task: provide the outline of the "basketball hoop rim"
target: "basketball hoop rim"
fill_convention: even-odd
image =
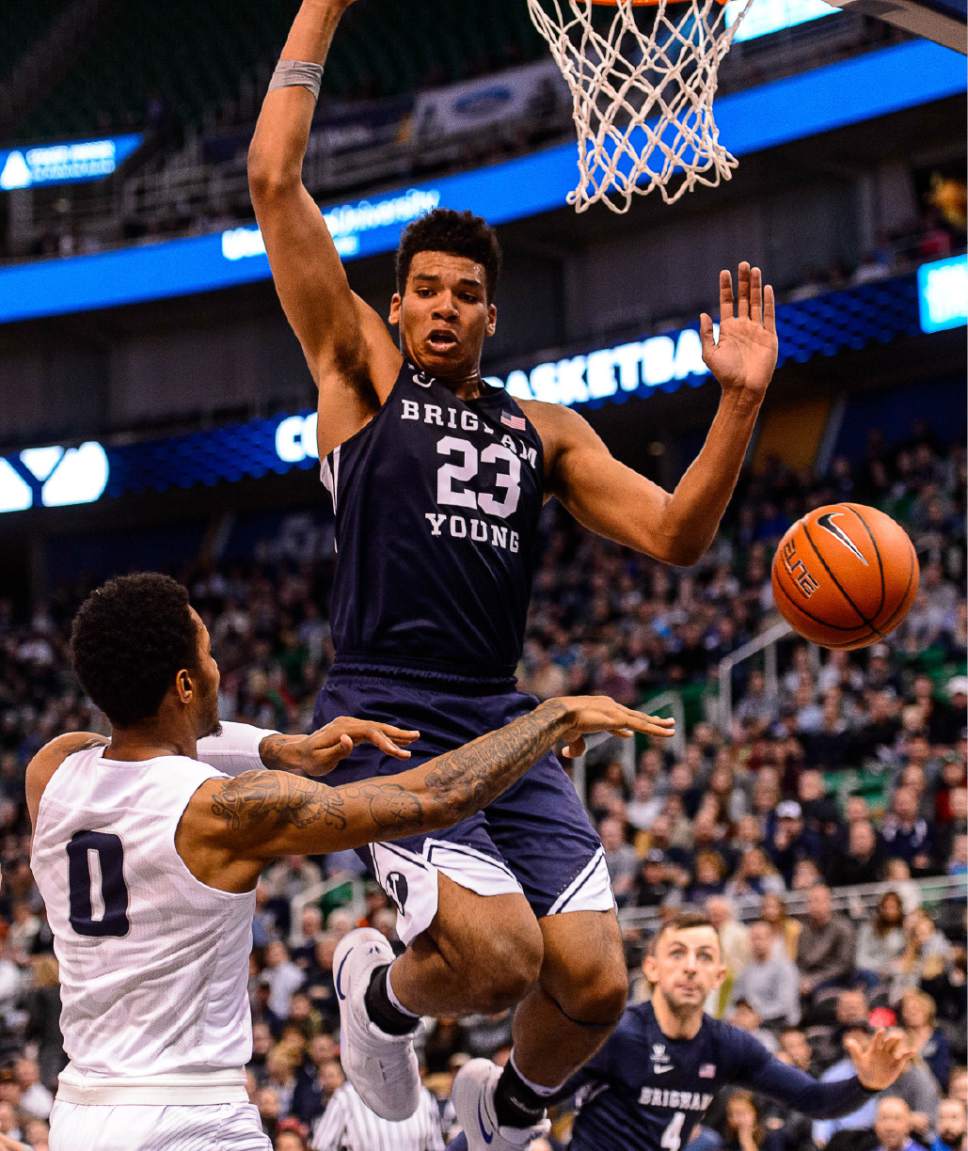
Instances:
[[[631,6],[654,7],[658,7],[664,3],[668,6],[676,4],[684,4],[689,2],[689,0],[626,0]],[[592,6],[599,6],[615,8],[619,7],[622,0],[591,0]],[[715,0],[714,1],[724,7],[729,0]]]

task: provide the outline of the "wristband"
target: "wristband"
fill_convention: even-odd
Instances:
[[[198,741],[196,759],[230,776],[236,776],[248,771],[265,769],[259,749],[266,736],[278,734],[276,731],[258,728],[248,724],[235,722],[222,722],[219,734],[211,735]]]
[[[314,99],[318,100],[324,69],[322,65],[303,61],[280,59],[276,66],[269,85],[269,92],[282,88],[298,86],[307,88],[313,95]]]

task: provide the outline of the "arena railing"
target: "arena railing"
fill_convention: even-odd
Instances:
[[[903,886],[913,885],[918,888],[922,907],[930,911],[951,904],[963,905],[968,897],[968,875],[945,875],[905,881]],[[882,881],[877,883],[850,887],[832,888],[832,907],[835,912],[847,913],[853,920],[862,920],[875,910],[882,895],[888,890],[898,890],[901,885],[890,881]],[[661,924],[662,914],[660,908],[629,908],[620,909],[619,916],[623,928],[636,929],[648,932],[654,931]],[[729,897],[737,919],[741,922],[750,922],[759,916],[762,899],[758,896]],[[785,892],[782,896],[787,913],[796,919],[806,916],[809,890]]]
[[[733,704],[732,677],[735,670],[739,665],[763,652],[766,693],[772,698],[778,698],[778,643],[790,636],[793,631],[789,624],[780,620],[724,658],[718,665],[719,698],[717,712],[718,726],[724,735],[729,735],[732,729],[734,711]],[[811,648],[816,659],[816,648]]]

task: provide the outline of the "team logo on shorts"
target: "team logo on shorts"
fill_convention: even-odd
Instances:
[[[384,885],[386,892],[393,902],[401,915],[405,915],[405,909],[409,891],[409,886],[406,878],[400,871],[392,871],[386,876]]]

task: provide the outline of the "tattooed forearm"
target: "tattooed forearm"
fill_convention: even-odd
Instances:
[[[232,830],[256,834],[271,832],[287,826],[302,828],[315,824],[340,831],[346,828],[345,802],[338,789],[325,788],[299,777],[280,772],[252,771],[228,780],[216,791],[212,799],[212,813],[229,823]]]
[[[332,840],[332,833],[348,832],[351,816],[359,823],[361,805],[369,815],[368,835],[355,834],[356,828],[349,828],[347,847],[381,835],[398,837],[412,830],[420,830],[427,822],[419,797],[391,780],[373,781],[333,788],[282,772],[253,771],[225,781],[212,796],[211,811],[233,829],[259,841],[288,826],[311,832],[318,828]],[[321,844],[320,850],[336,850],[331,842]]]
[[[517,779],[568,730],[569,712],[560,701],[551,701],[498,730],[397,777],[369,780],[333,788],[284,772],[254,771],[223,781],[211,797],[211,813],[233,832],[240,834],[248,845],[276,854],[340,850],[383,839],[395,839],[452,825],[488,805]]]

